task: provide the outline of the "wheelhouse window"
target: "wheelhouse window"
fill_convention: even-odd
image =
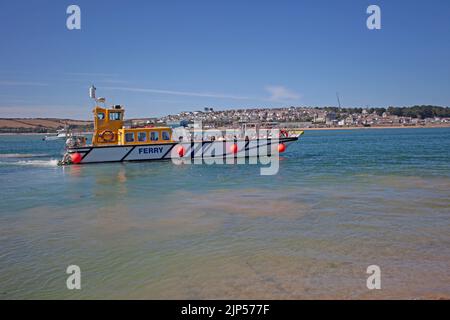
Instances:
[[[147,133],[145,132],[138,132],[138,141],[141,142],[145,142],[147,139]]]
[[[115,121],[117,120],[121,120],[121,112],[110,112],[109,115],[109,120]]]
[[[98,112],[97,117],[99,120],[104,120],[105,118],[105,114],[103,113],[99,113]]]
[[[153,141],[158,141],[159,137],[159,136],[158,132],[152,131],[150,135],[150,140]]]
[[[132,132],[127,132],[129,133],[125,133],[125,140],[127,143],[130,142],[134,142],[134,133]]]
[[[162,139],[165,140],[170,140],[170,135],[168,131],[163,131],[162,134]]]

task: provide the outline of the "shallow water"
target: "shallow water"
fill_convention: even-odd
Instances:
[[[63,147],[61,141],[42,141],[40,136],[0,136],[0,299],[19,298],[135,298],[142,299],[179,298],[272,298],[276,299],[311,298],[450,298],[450,129],[382,129],[373,130],[309,131],[283,154],[278,175],[261,176],[256,165],[175,165],[170,162],[159,162],[74,166],[61,168],[55,165]],[[72,263],[81,267],[83,289],[70,291],[66,287],[66,267]],[[366,289],[366,268],[373,263],[381,267],[382,290]]]

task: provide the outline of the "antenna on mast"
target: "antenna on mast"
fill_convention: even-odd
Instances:
[[[89,97],[92,99],[96,100],[96,89],[94,85],[92,85],[89,89]]]
[[[340,93],[336,92],[336,95],[338,103],[338,107],[341,108],[341,106],[339,94]]]
[[[105,103],[106,99],[103,97],[96,98],[96,88],[93,84],[89,89],[89,97],[95,101],[95,103]]]

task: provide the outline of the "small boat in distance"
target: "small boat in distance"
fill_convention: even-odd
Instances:
[[[66,139],[72,135],[68,132],[67,126],[63,128],[58,130],[57,129],[57,133],[53,135],[49,135],[44,137],[43,140],[46,141],[52,141],[57,140]]]
[[[232,132],[232,134],[216,130],[220,133],[214,135],[210,134],[206,135],[203,130],[199,138],[198,133],[184,130],[184,135],[179,135],[178,131],[169,127],[148,126],[144,127],[133,127],[124,125],[124,108],[120,105],[115,105],[109,108],[99,106],[98,102],[105,102],[104,98],[95,99],[95,87],[90,87],[90,95],[96,102],[94,109],[94,131],[92,137],[92,143],[88,145],[84,136],[71,135],[66,142],[66,151],[62,159],[58,164],[62,165],[113,162],[167,160],[174,158],[185,159],[205,159],[209,158],[226,159],[270,156],[276,153],[284,152],[289,144],[298,140],[303,131],[291,132],[284,130],[261,129],[253,130],[251,135],[246,131],[240,133]]]

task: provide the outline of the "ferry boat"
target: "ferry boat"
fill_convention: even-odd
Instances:
[[[90,87],[90,95],[96,102],[93,112],[94,116],[94,129],[91,144],[87,144],[84,136],[71,135],[66,142],[66,151],[59,165],[134,161],[144,161],[167,160],[175,158],[182,159],[203,159],[212,158],[229,159],[268,156],[285,151],[288,145],[298,140],[303,131],[291,132],[284,130],[275,130],[280,134],[274,137],[270,135],[273,130],[265,129],[255,130],[256,134],[250,137],[244,133],[237,133],[230,137],[225,135],[215,136],[208,135],[208,139],[200,138],[194,133],[190,132],[182,136],[175,135],[174,129],[170,127],[149,126],[145,127],[132,127],[124,125],[124,108],[118,104],[108,108],[99,106],[98,102],[105,102],[104,98],[95,99],[95,87]]]

